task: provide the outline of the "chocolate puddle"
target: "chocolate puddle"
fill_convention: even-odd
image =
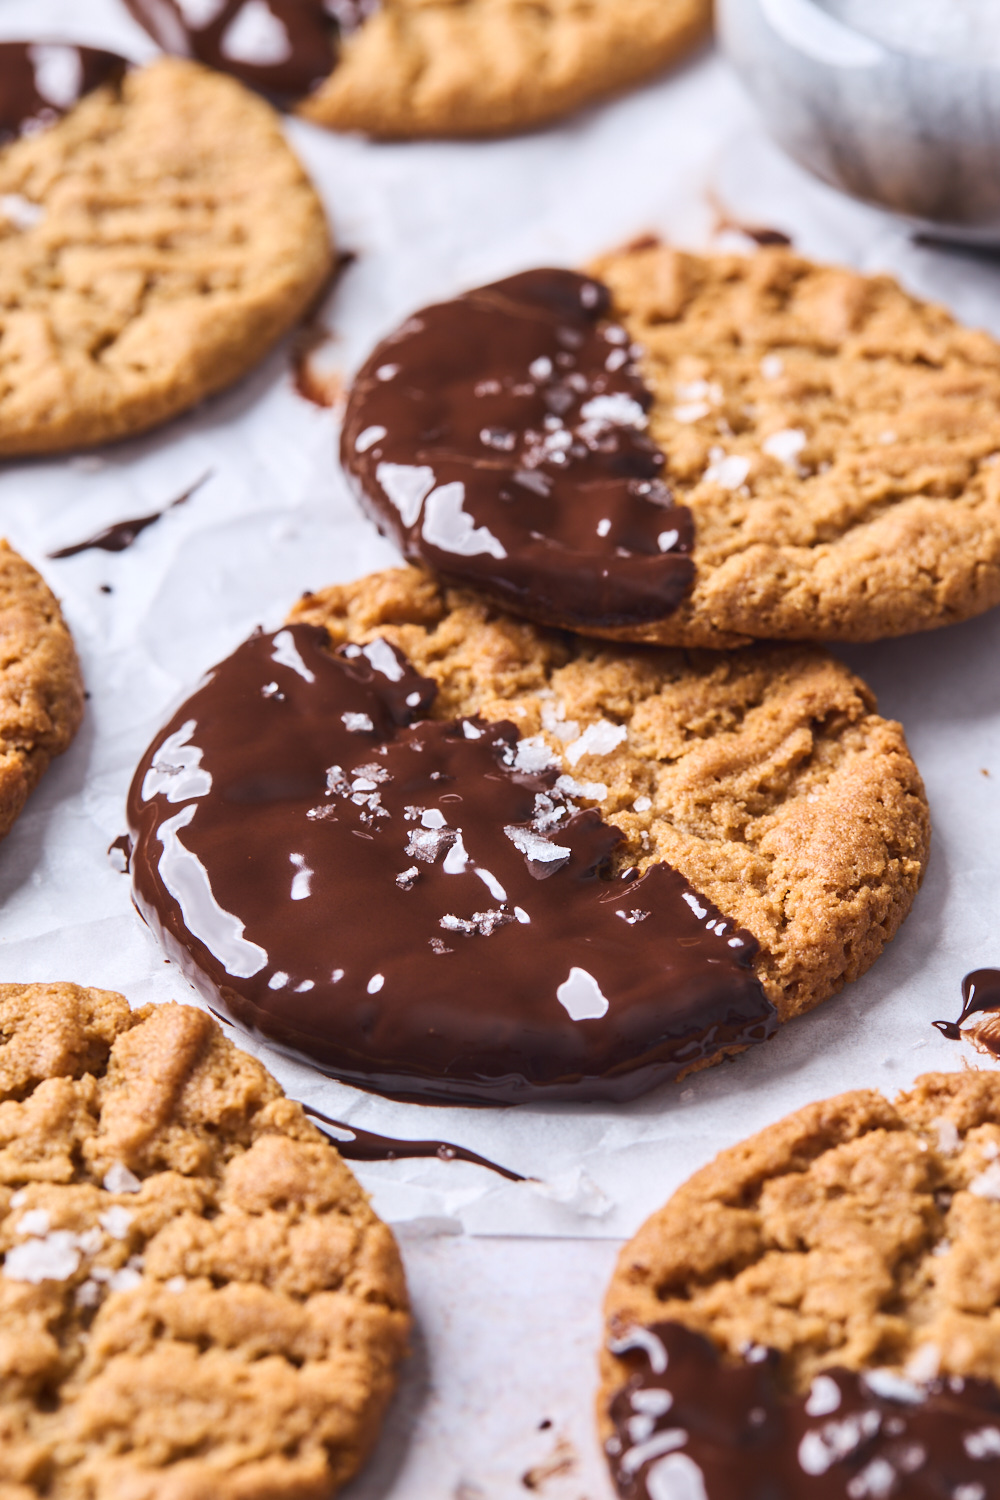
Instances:
[[[452,580],[471,582],[508,606],[545,623],[600,628],[637,625],[661,618],[679,607],[694,581],[694,525],[688,508],[675,505],[663,475],[665,459],[644,431],[652,397],[640,376],[627,332],[609,316],[611,295],[603,284],[571,271],[540,268],[422,310],[378,346],[355,379],[344,421],[340,456],[365,510],[410,560],[424,563]]]
[[[982,1014],[983,1020],[967,1027],[967,1037],[978,1049],[1000,1058],[1000,970],[986,968],[970,972],[962,980],[963,1009],[956,1023],[940,1020],[932,1023],[948,1040],[959,1041],[963,1039],[962,1027],[971,1017]]]
[[[112,524],[85,540],[48,554],[49,558],[55,560],[68,558],[90,550],[101,550],[118,553],[128,549],[143,532],[171,510],[184,504],[212,477],[209,471],[178,497],[160,510],[142,517],[123,520]]]
[[[398,1159],[439,1159],[443,1161],[457,1160],[483,1167],[508,1180],[520,1182],[529,1180],[523,1175],[499,1165],[465,1148],[448,1142],[435,1140],[408,1140],[389,1137],[367,1131],[325,1115],[307,1104],[304,1108],[306,1114],[348,1134],[347,1140],[337,1136],[331,1136],[341,1156],[346,1159],[364,1161],[390,1161]]]
[[[395,1097],[509,1104],[530,1099],[628,1099],[729,1047],[765,1040],[775,1030],[775,1014],[751,968],[757,945],[665,863],[629,879],[608,879],[609,860],[622,835],[573,800],[576,783],[558,773],[536,741],[521,741],[513,724],[425,719],[436,692],[384,639],[330,653],[322,629],[298,625],[249,639],[215,670],[154,740],[135,773],[128,801],[134,901],[170,953],[210,1003],[336,1076]]]
[[[816,1377],[807,1396],[788,1395],[781,1386],[777,1353],[754,1346],[740,1366],[723,1365],[710,1342],[679,1324],[663,1323],[633,1330],[611,1346],[633,1372],[609,1409],[616,1433],[605,1445],[618,1495],[624,1500],[889,1500],[993,1500],[1000,1492],[1000,1392],[991,1382],[947,1377],[919,1387],[889,1371],[854,1372],[835,1367]]]
[[[53,123],[66,113],[88,93],[104,84],[119,82],[127,65],[122,57],[103,50],[70,44],[44,42],[1,42],[0,47],[0,145],[25,134],[33,134]]]
[[[290,106],[307,96],[329,76],[337,61],[339,39],[359,28],[377,8],[377,0],[211,0],[203,5],[178,4],[176,0],[125,0],[131,14],[166,52],[194,59],[234,76],[280,105]]]

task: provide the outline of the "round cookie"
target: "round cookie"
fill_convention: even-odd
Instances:
[[[185,61],[164,59],[90,92],[48,129],[23,135],[0,151],[0,193],[6,217],[0,221],[0,455],[43,453],[106,442],[151,428],[234,382],[254,366],[309,305],[331,268],[331,249],[322,207],[268,105],[233,81]]]
[[[249,83],[320,125],[382,137],[493,135],[535,126],[648,80],[689,51],[709,34],[710,0],[552,0],[543,7],[514,0],[320,0],[221,0],[196,8],[175,0],[127,0],[130,10],[164,48],[230,71]]]
[[[120,994],[66,984],[0,985],[0,1306],[3,1312],[4,1385],[0,1398],[0,1491],[7,1500],[173,1496],[282,1499],[330,1495],[355,1472],[373,1443],[408,1336],[407,1295],[396,1244],[334,1148],[256,1060],[236,1050],[209,1015],[171,1003],[132,1012]]]
[[[368,510],[408,556],[459,582],[470,582],[527,616],[614,639],[727,648],[758,639],[868,640],[946,625],[1000,603],[1000,346],[985,333],[962,328],[947,312],[909,296],[890,278],[813,264],[782,248],[751,255],[698,256],[651,244],[604,257],[584,276],[550,270],[526,273],[421,312],[379,345],[356,378],[345,421],[341,456]]]
[[[1000,1078],[972,1069],[962,1074],[928,1074],[891,1103],[876,1091],[860,1090],[810,1105],[722,1154],[683,1185],[622,1251],[606,1300],[608,1343],[603,1354],[599,1419],[618,1492],[629,1500],[764,1494],[826,1497],[945,1496],[983,1500],[1000,1484],[1000,1283],[996,1248],[1000,1231]]]
[[[524,624],[469,592],[449,591],[410,568],[305,596],[282,632],[254,636],[216,669],[155,738],[138,767],[129,796],[133,890],[137,908],[209,1001],[345,1080],[398,1096],[500,1103],[539,1099],[625,1099],[758,1041],[865,971],[900,925],[921,879],[929,841],[926,800],[899,726],[878,718],[870,692],[842,665],[815,649],[771,648],[726,655],[626,650]]]
[[[7,834],[53,757],[67,750],[80,724],[83,711],[83,685],[74,645],[55,597],[39,574],[5,542],[0,540],[0,837]]]

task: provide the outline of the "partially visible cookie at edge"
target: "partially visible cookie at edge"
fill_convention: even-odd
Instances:
[[[61,119],[0,149],[0,196],[12,209],[0,221],[0,455],[44,453],[108,442],[160,424],[245,375],[308,308],[329,273],[333,256],[322,206],[269,106],[233,80],[183,60],[161,59],[85,96]]]
[[[0,838],[8,832],[53,757],[67,750],[82,720],[83,688],[75,647],[56,598],[36,570],[4,541],[0,541]]]
[[[302,1500],[330,1496],[354,1473],[373,1444],[406,1342],[409,1323],[405,1282],[395,1242],[334,1148],[256,1060],[234,1048],[210,1016],[190,1007],[166,1003],[132,1012],[120,994],[67,984],[0,985],[0,1285],[6,1372],[0,1403],[0,1488],[9,1500],[184,1497],[226,1500]]]
[[[879,717],[871,691],[841,663],[816,648],[772,647],[727,654],[620,647],[537,627],[506,614],[472,591],[446,588],[418,569],[390,570],[302,597],[289,620],[322,625],[335,645],[386,638],[439,687],[433,718],[514,719],[523,737],[540,740],[582,786],[582,800],[626,836],[614,861],[617,870],[665,861],[762,945],[754,967],[782,1022],[809,1009],[867,970],[903,923],[926,868],[930,834],[926,795],[900,725]],[[611,750],[594,727],[608,725]]]
[[[786,1458],[802,1493],[840,1493],[806,1477],[842,1473],[845,1494],[870,1494],[877,1462],[886,1494],[896,1494],[908,1475],[920,1476],[942,1437],[941,1409],[953,1406],[951,1438],[970,1474],[952,1473],[952,1485],[971,1480],[970,1494],[993,1494],[1000,1441],[989,1438],[1000,1412],[1000,1284],[996,1272],[1000,1205],[1000,1080],[994,1072],[928,1073],[891,1102],[875,1090],[859,1090],[809,1105],[726,1151],[687,1181],[622,1250],[606,1299],[608,1345],[602,1352],[599,1421],[622,1495],[646,1495],[645,1478],[667,1452],[684,1452],[674,1469],[702,1464],[709,1500],[736,1492],[725,1482],[753,1461],[753,1447],[773,1442],[775,1468]],[[723,1365],[714,1382],[717,1434],[730,1424],[729,1396],[763,1390],[802,1407],[814,1432],[788,1455],[761,1408],[756,1442],[720,1446],[705,1428],[689,1441],[679,1392],[703,1354],[689,1334],[708,1341]],[[854,1373],[871,1410],[859,1420],[846,1412]],[[920,1445],[901,1442],[905,1418],[913,1414]],[[626,1415],[628,1404],[653,1416],[648,1423]],[[651,1393],[673,1383],[677,1398]],[[932,1429],[922,1412],[938,1404]]]
[[[525,5],[516,0],[474,0],[458,5],[437,0],[385,0],[368,20],[344,40],[341,58],[329,79],[298,108],[306,118],[335,129],[360,130],[378,137],[494,135],[542,124],[648,80],[692,50],[709,33],[711,11],[707,0],[603,0],[583,6],[576,0],[552,0],[544,6]]]
[[[231,73],[319,125],[386,138],[495,135],[538,125],[641,83],[684,56],[709,35],[711,0],[550,0],[542,6],[512,0],[272,0],[223,0],[209,8],[187,6],[176,0],[126,0],[130,10],[161,46]]]

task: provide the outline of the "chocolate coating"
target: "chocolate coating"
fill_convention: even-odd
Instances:
[[[170,510],[185,504],[207,481],[212,476],[210,471],[166,506],[157,511],[141,517],[126,519],[112,524],[80,542],[65,547],[48,554],[50,559],[57,560],[69,558],[91,550],[100,550],[117,553],[127,550],[144,531],[164,516]]]
[[[120,80],[127,63],[118,55],[95,48],[59,43],[3,42],[0,46],[0,144],[48,126],[69,110],[85,95],[104,84]]]
[[[424,1140],[387,1137],[334,1119],[307,1105],[303,1107],[307,1115],[334,1128],[333,1139],[341,1156],[346,1159],[364,1161],[391,1161],[399,1159],[438,1159],[442,1161],[459,1161],[480,1166],[510,1181],[526,1181],[525,1177],[459,1145],[439,1140]]]
[[[918,1387],[886,1371],[859,1373],[835,1367],[815,1379],[808,1395],[788,1395],[780,1386],[778,1354],[760,1347],[750,1350],[743,1365],[723,1365],[711,1343],[678,1324],[665,1323],[634,1331],[612,1346],[634,1372],[610,1406],[615,1435],[605,1446],[621,1500],[889,1500],[993,1500],[1000,1492],[1000,1391],[989,1381],[951,1378]]]
[[[406,556],[455,581],[474,583],[508,607],[546,623],[582,628],[632,626],[662,618],[678,607],[694,582],[693,523],[689,509],[675,506],[662,476],[665,457],[644,432],[652,396],[641,380],[625,330],[609,318],[610,296],[603,284],[571,271],[539,268],[422,310],[378,346],[355,379],[344,422],[340,455],[363,507]]]
[[[375,8],[375,0],[269,0],[203,0],[200,5],[180,4],[175,0],[126,0],[129,11],[165,51],[193,58],[215,69],[231,74],[279,104],[288,106],[304,98],[328,77],[336,63],[339,36],[358,28]]]
[[[664,863],[633,879],[607,878],[609,859],[622,837],[593,810],[579,810],[554,766],[540,765],[536,742],[519,743],[514,725],[426,720],[436,689],[383,640],[330,653],[322,630],[302,624],[247,640],[176,713],[144,755],[129,792],[133,893],[139,910],[210,1002],[340,1078],[398,1097],[505,1103],[532,1099],[630,1098],[727,1046],[766,1040],[776,1016],[750,966],[757,946]]]
[[[932,1023],[947,1039],[958,1041],[962,1039],[962,1026],[972,1017],[978,1015],[1000,1014],[1000,970],[986,968],[970,972],[964,976],[962,983],[963,1010],[956,1022],[941,1020]],[[1000,1057],[1000,1035],[994,1035],[991,1028],[980,1026],[976,1028],[975,1042],[981,1049]]]

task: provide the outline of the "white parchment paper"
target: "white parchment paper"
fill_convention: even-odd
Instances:
[[[393,551],[356,512],[336,465],[336,416],[295,394],[286,346],[236,389],[154,435],[78,458],[8,464],[0,470],[0,526],[59,593],[81,652],[90,696],[86,721],[73,750],[53,767],[0,852],[0,980],[64,979],[123,990],[135,1004],[194,995],[147,934],[105,850],[124,829],[123,801],[134,764],[154,731],[205,670],[260,624],[273,629],[300,592],[395,562]],[[628,1105],[487,1110],[401,1105],[346,1087],[251,1043],[292,1094],[330,1114],[386,1135],[447,1138],[539,1180],[515,1185],[474,1166],[430,1160],[358,1165],[380,1213],[412,1233],[618,1238],[630,1234],[675,1185],[718,1150],[813,1098],[862,1084],[896,1090],[930,1067],[957,1068],[976,1054],[941,1038],[930,1022],[958,1015],[960,977],[970,968],[1000,962],[1000,679],[1000,615],[956,628],[841,653],[875,686],[883,711],[902,720],[929,791],[936,835],[929,874],[910,919],[867,977],[751,1055]],[[785,229],[807,254],[896,272],[909,287],[1000,333],[1000,264],[915,247],[901,224],[820,187],[771,148],[726,64],[707,55],[663,82],[552,130],[501,142],[377,145],[291,122],[288,131],[323,194],[340,247],[356,254],[325,311],[324,365],[348,377],[376,339],[419,304],[537,263],[573,263],[649,229],[689,246],[746,241],[718,228],[720,205],[731,219]],[[51,34],[114,45],[138,58],[150,45],[113,1],[34,0],[0,0],[0,30],[6,36]],[[112,522],[158,509],[206,474],[202,488],[117,556],[95,550],[60,562],[47,556]]]

